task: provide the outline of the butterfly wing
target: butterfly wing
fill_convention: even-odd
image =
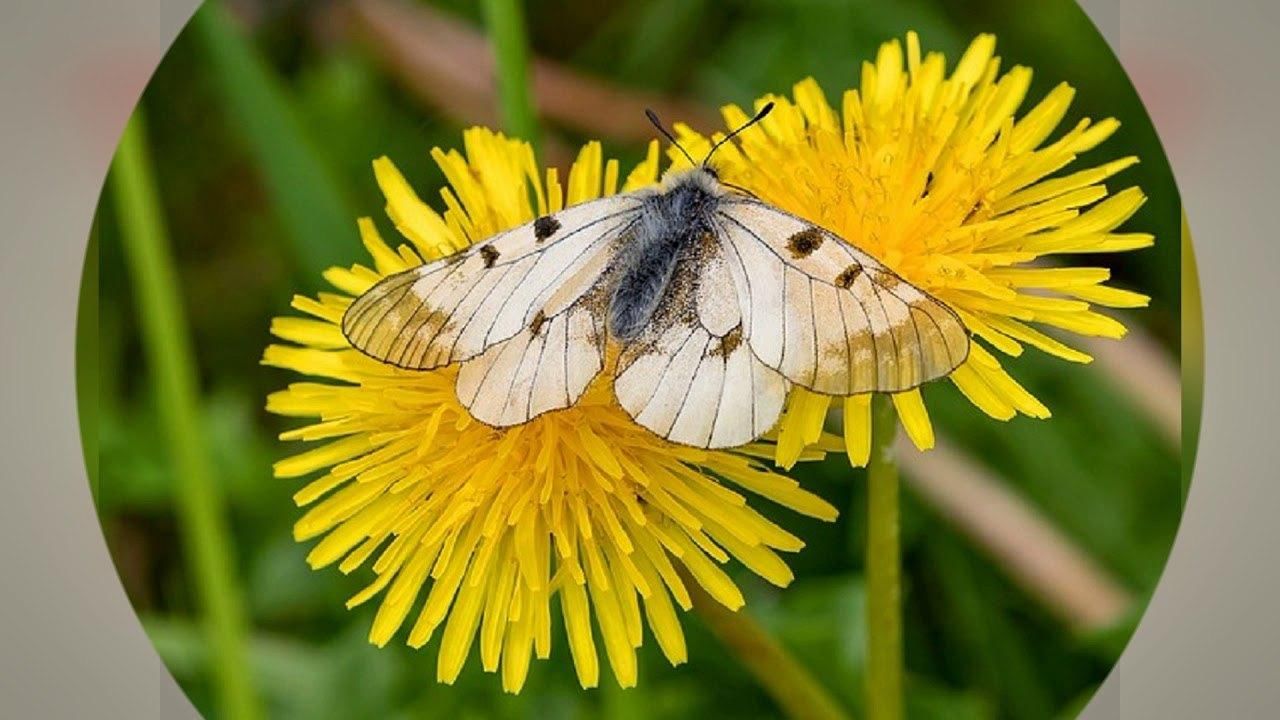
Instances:
[[[540,312],[547,322],[570,308],[591,289],[608,262],[616,240],[636,221],[642,201],[633,195],[617,195],[572,206],[561,212],[499,234],[460,253],[385,278],[353,302],[342,317],[342,332],[355,348],[379,361],[407,369],[423,370],[468,360],[528,329]]]
[[[940,301],[902,279],[874,258],[826,230],[757,200],[736,197],[723,202],[717,212],[718,236],[725,249],[726,264],[733,279],[742,311],[745,340],[759,360],[792,382],[818,392],[835,395],[903,391],[950,373],[968,357],[970,337],[958,316]]]
[[[506,427],[521,424],[542,413],[573,406],[603,367],[605,338],[604,307],[606,284],[598,279],[592,290],[552,315],[538,314],[532,323],[512,337],[489,348],[477,357],[462,363],[455,389],[459,400],[477,420],[496,427]]]
[[[702,244],[698,257],[679,263],[670,290],[639,337],[622,349],[615,379],[615,393],[620,405],[637,423],[674,442],[705,448],[729,447],[748,443],[771,429],[781,413],[787,390],[786,379],[757,360],[744,341],[742,317],[725,257],[716,242]]]

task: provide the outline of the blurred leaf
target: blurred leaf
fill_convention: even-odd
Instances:
[[[167,459],[153,451],[162,436],[154,412],[149,406],[145,412],[134,411],[121,413],[101,412],[99,426],[100,488],[96,498],[100,512],[106,514],[120,513],[126,510],[169,510],[173,497],[172,477]]]
[[[248,601],[254,616],[273,623],[286,622],[318,616],[327,621],[334,617],[355,622],[358,614],[346,611],[344,601],[358,589],[359,581],[337,573],[311,570],[305,560],[309,548],[305,545],[295,542],[289,534],[282,532],[267,538],[257,549],[248,571],[247,583]]]
[[[705,0],[657,0],[653,2],[633,2],[620,4],[595,35],[586,41],[576,54],[576,64],[588,71],[601,67],[610,67],[615,78],[632,87],[656,90],[678,87],[687,80],[687,72],[692,62],[702,59],[694,55],[708,52],[707,21],[712,6]]]
[[[1148,595],[1134,603],[1134,607],[1121,619],[1107,627],[1084,634],[1077,639],[1079,646],[1097,657],[1108,665],[1114,664],[1118,659],[1131,638],[1150,600]]]
[[[919,588],[927,597],[913,599],[926,604],[937,617],[940,645],[950,651],[938,659],[960,678],[966,686],[978,688],[999,707],[1004,717],[1033,719],[1047,717],[1053,706],[1051,692],[1034,671],[1037,663],[1003,607],[1000,591],[977,574],[974,562],[952,533],[935,528],[933,536],[923,540],[934,586]]]
[[[323,710],[328,680],[324,658],[303,642],[253,634],[248,641],[248,660],[255,683],[263,694],[271,710],[270,717],[316,717],[312,713]],[[143,617],[142,621],[144,629],[166,666],[185,687],[189,683],[200,683],[209,671],[209,651],[202,632],[194,623],[183,619],[152,617]],[[197,703],[197,708],[207,717],[210,709]]]
[[[99,469],[100,375],[99,371],[100,333],[98,321],[99,283],[98,243],[97,221],[91,230],[83,264],[76,320],[76,385],[77,411],[84,459],[92,496],[96,506],[99,493]]]
[[[308,139],[280,82],[232,22],[220,2],[208,2],[196,13],[191,25],[207,50],[210,66],[230,113],[238,121],[293,246],[296,262],[305,275],[304,284],[315,287],[320,281],[320,273],[332,265],[348,265],[358,252],[355,230],[355,217],[340,185],[332,176],[316,145]]]
[[[1190,230],[1184,212],[1181,227],[1182,264],[1180,270],[1183,301],[1181,330],[1182,340],[1180,356],[1183,373],[1182,414],[1182,501],[1185,505],[1197,453],[1203,409],[1204,379],[1204,341],[1203,310],[1197,268]]]
[[[155,511],[169,507],[173,501],[173,468],[167,458],[155,452],[156,444],[162,442],[163,434],[153,394],[119,412],[103,412],[99,426],[103,478],[99,500],[100,511],[107,512],[130,510]],[[261,501],[287,498],[290,491],[283,484],[273,483],[270,474],[270,458],[273,451],[257,422],[254,407],[245,393],[218,391],[204,396],[197,408],[200,431],[206,437],[214,472],[230,506],[255,511],[270,510],[272,505]]]
[[[429,155],[432,146],[452,147],[459,144],[461,138],[456,126],[423,116],[418,106],[406,106],[398,92],[368,59],[351,48],[339,48],[300,69],[298,77],[295,105],[312,136],[325,139],[325,157],[350,186],[355,207],[361,215],[379,215],[386,202],[374,180],[371,164],[373,159],[385,155],[391,157],[413,186],[421,189],[425,201],[432,202],[434,193],[427,190],[442,186],[445,177]]]
[[[797,581],[783,593],[775,606],[756,610],[762,622],[829,688],[838,694],[847,705],[858,710],[861,706],[861,687],[866,656],[866,639],[864,619],[866,614],[865,588],[861,577],[842,576],[828,578]]]
[[[703,94],[714,102],[748,102],[762,92],[790,93],[793,84],[806,77],[814,77],[822,84],[830,99],[837,101],[845,89],[857,85],[862,61],[873,59],[880,43],[896,38],[901,40],[907,30],[915,29],[930,48],[953,53],[962,47],[959,36],[952,30],[936,3],[913,0],[891,3],[857,0],[849,2],[802,0],[758,0],[746,3],[746,13],[718,41],[719,48],[698,71]]]
[[[1084,709],[1097,691],[1098,686],[1094,685],[1085,689],[1063,706],[1056,716],[1060,720],[1074,720],[1083,713]]]
[[[906,715],[909,720],[990,720],[998,716],[986,701],[975,693],[953,691],[918,679],[908,678],[906,690]]]

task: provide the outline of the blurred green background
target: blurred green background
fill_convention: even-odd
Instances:
[[[271,317],[287,313],[291,294],[319,290],[325,266],[364,261],[354,218],[371,214],[391,238],[369,162],[388,154],[429,201],[443,180],[427,154],[431,146],[456,147],[467,124],[497,121],[495,100],[474,68],[485,19],[469,1],[261,2],[211,3],[178,38],[145,92],[146,136],[195,364],[199,431],[205,439],[212,483],[226,501],[224,538],[248,622],[248,672],[267,716],[284,718],[439,717],[775,717],[777,707],[690,613],[686,619],[691,661],[672,670],[649,641],[641,652],[640,688],[622,692],[608,676],[594,692],[578,689],[561,634],[550,661],[535,663],[523,694],[506,697],[474,657],[455,687],[435,684],[435,644],[416,652],[394,643],[381,652],[364,641],[376,603],[348,612],[342,605],[368,578],[309,571],[291,534],[296,483],[271,478],[270,463],[291,452],[274,438],[290,424],[263,411],[264,396],[295,378],[258,365]],[[990,472],[1001,487],[1091,562],[1131,602],[1104,622],[1077,623],[1032,589],[965,522],[907,489],[903,536],[909,715],[914,718],[1053,718],[1074,716],[1115,662],[1160,574],[1174,535],[1183,495],[1178,437],[1102,363],[1080,368],[1030,353],[1007,364],[1056,414],[1052,420],[989,421],[944,383],[925,390],[939,432]],[[543,155],[563,167],[580,141],[597,138],[627,167],[645,147],[643,117],[620,123],[616,115],[650,103],[706,130],[723,102],[742,103],[813,74],[836,101],[880,43],[917,29],[926,49],[943,50],[953,62],[977,32],[997,32],[1001,57],[1036,69],[1033,100],[1064,79],[1080,90],[1067,126],[1080,117],[1119,117],[1123,129],[1084,163],[1137,153],[1144,161],[1112,185],[1140,184],[1152,199],[1127,227],[1157,235],[1156,248],[1081,262],[1113,267],[1117,285],[1151,293],[1152,307],[1124,318],[1154,351],[1156,365],[1176,372],[1180,337],[1180,207],[1167,162],[1129,80],[1082,12],[1072,2],[804,0],[624,0],[609,4],[576,0],[525,4],[531,50],[553,66],[559,106],[543,109]],[[159,652],[199,710],[212,717],[220,708],[210,652],[195,620],[200,602],[184,558],[175,477],[159,410],[166,400],[151,381],[121,235],[122,219],[110,183],[104,193],[86,263],[80,342],[83,431],[94,496],[123,585]],[[798,579],[784,592],[734,569],[751,611],[858,718],[863,655],[862,476],[839,457],[794,472],[803,483],[846,511],[835,525],[808,521],[760,502],[755,505],[809,544],[790,560]],[[584,108],[572,101],[581,83],[606,86],[619,102]]]

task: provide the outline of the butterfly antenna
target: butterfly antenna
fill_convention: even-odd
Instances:
[[[661,134],[665,137],[690,161],[691,165],[697,166],[698,164],[683,146],[681,146],[674,136],[663,126],[655,113],[651,109],[645,108],[645,114],[649,120]]]
[[[774,108],[774,102],[770,101],[763,106],[751,119],[731,132],[713,145],[701,164],[705,166],[717,149],[730,140],[745,130],[763,119]]]

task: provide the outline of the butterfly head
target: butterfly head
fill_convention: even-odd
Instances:
[[[654,112],[650,109],[645,110],[646,116],[659,132],[671,142],[689,161],[697,170],[710,176],[711,180],[719,180],[719,175],[709,164],[712,157],[719,148],[733,138],[748,128],[764,119],[774,107],[774,103],[770,100],[751,119],[729,133],[714,144],[700,162],[696,161],[693,157],[662,124]]]
[[[710,196],[720,196],[726,192],[717,172],[704,164],[690,168],[673,168],[668,170],[662,178],[660,186],[665,193],[679,186],[690,186]]]

